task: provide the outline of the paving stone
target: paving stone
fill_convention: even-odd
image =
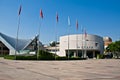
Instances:
[[[104,59],[100,60],[94,59],[84,60],[66,61],[23,61],[17,60],[19,61],[13,60],[8,60],[1,58],[0,59],[0,80],[120,80],[120,59]]]

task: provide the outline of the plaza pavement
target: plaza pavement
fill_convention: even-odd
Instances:
[[[1,58],[0,59],[0,80],[120,80],[120,59],[104,59],[100,60],[94,59],[85,60],[69,61],[22,61],[8,60]]]

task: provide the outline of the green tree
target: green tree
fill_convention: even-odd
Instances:
[[[55,47],[56,46],[56,42],[54,41],[50,43],[51,48],[52,47]]]
[[[53,41],[52,42],[48,44],[52,47],[55,47],[58,43],[59,45],[59,42]]]
[[[119,58],[120,56],[120,40],[118,41],[116,41],[112,43],[107,47],[107,51],[109,51],[113,53],[114,57],[115,57]]]

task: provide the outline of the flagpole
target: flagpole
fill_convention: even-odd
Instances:
[[[76,28],[77,32],[76,37],[76,55],[78,58],[78,21],[76,19]]]
[[[69,58],[69,27],[68,29],[68,60]]]
[[[68,15],[68,61],[69,59],[69,29],[71,25],[70,24],[70,19]]]
[[[85,33],[84,32],[85,37],[84,35],[85,45],[85,49],[84,56],[86,59],[86,48],[87,50],[86,45],[86,29],[84,29]]]
[[[37,54],[37,61],[39,57],[39,49],[40,51],[39,46],[40,35],[40,31],[41,23],[39,22],[38,34],[37,45],[38,43],[38,47],[37,51],[38,49]]]
[[[81,25],[82,35],[82,56],[84,59],[83,48],[83,27]]]
[[[37,58],[38,61],[39,56],[40,44],[39,45],[40,41],[39,43],[40,39],[40,33],[41,21],[39,22],[38,35],[38,42],[37,40],[38,45]],[[40,13],[40,18],[43,19],[43,13],[41,8]]]
[[[58,13],[56,11],[56,20],[55,33],[55,60],[56,60],[57,48],[57,30],[58,18]]]
[[[69,27],[68,29],[68,60],[69,58]]]
[[[56,57],[57,49],[57,28],[56,30],[57,26],[57,22],[56,24],[55,33],[55,59],[56,61]]]
[[[19,33],[20,21],[20,15],[22,6],[20,5],[18,16],[18,22],[17,33],[15,46],[15,59],[16,61],[16,57],[18,45],[18,37]]]
[[[84,57],[86,58],[86,36],[85,39],[85,53]]]
[[[19,32],[20,20],[20,14],[19,16],[18,23],[17,34],[15,47],[15,59],[16,61],[16,57],[18,45],[18,38]]]
[[[77,30],[76,39],[76,57],[78,57],[78,32]]]

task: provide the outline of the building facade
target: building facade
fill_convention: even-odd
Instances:
[[[97,57],[97,54],[102,54],[104,51],[104,44],[103,37],[99,37],[101,36],[86,34],[88,35],[81,34],[78,34],[74,35],[68,35],[60,37],[60,51],[59,56],[63,56],[74,57],[87,57],[92,58]]]
[[[36,36],[32,39],[20,39],[16,40],[16,38],[11,37],[4,34],[0,32],[0,55],[9,55],[22,54],[26,54],[30,52],[35,51],[33,52],[37,51],[37,50],[38,46],[37,48],[38,44],[38,36]],[[39,44],[40,49],[42,49],[42,44],[40,41]],[[16,42],[17,40],[17,44]]]

